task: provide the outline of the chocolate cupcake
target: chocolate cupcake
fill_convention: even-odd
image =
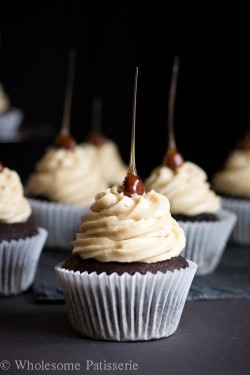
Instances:
[[[127,171],[128,167],[123,161],[120,155],[118,147],[113,141],[105,137],[99,132],[94,131],[89,134],[87,138],[87,142],[82,144],[84,148],[88,143],[92,144],[95,148],[96,156],[101,173],[105,181],[107,186],[112,186],[115,184],[119,184],[122,180]]]
[[[106,185],[101,175],[98,162],[96,158],[94,146],[90,145],[82,147],[70,142],[69,139],[62,144],[49,147],[43,157],[37,164],[34,172],[27,181],[26,190],[32,209],[32,218],[36,224],[42,226],[48,230],[48,238],[46,244],[49,247],[56,247],[64,249],[69,249],[80,222],[80,216],[87,212],[95,194],[101,189],[106,188]]]
[[[220,198],[210,187],[206,174],[202,169],[193,163],[183,160],[183,164],[173,169],[166,165],[162,165],[153,170],[150,176],[145,182],[145,187],[146,191],[154,190],[164,195],[169,199],[170,203],[171,212],[183,229],[186,236],[186,246],[182,254],[188,259],[195,261],[198,265],[197,275],[203,275],[208,274],[214,271],[218,265],[236,220],[236,216],[229,211],[222,210]]]
[[[30,287],[34,279],[38,261],[47,236],[47,230],[36,226],[29,220],[31,213],[31,208],[27,200],[23,195],[23,188],[19,177],[17,173],[1,165],[0,168],[0,256],[0,295],[8,295],[17,294],[26,290]]]
[[[50,247],[55,247],[65,249],[69,249],[75,233],[79,225],[80,215],[87,212],[95,194],[102,189],[108,187],[103,179],[99,164],[95,154],[95,150],[94,146],[89,144],[84,147],[78,146],[70,131],[70,120],[73,91],[73,87],[76,57],[75,49],[70,49],[69,53],[68,68],[68,73],[65,96],[63,116],[61,128],[52,146],[47,149],[45,154],[42,158],[36,165],[34,173],[30,177],[26,186],[26,190],[31,199],[29,200],[32,207],[32,217],[37,225],[43,225],[48,231],[48,239],[46,245]]]
[[[135,159],[135,115],[138,67],[135,76],[133,118],[130,161],[128,171],[121,186],[115,186],[97,195],[90,209],[90,213],[82,217],[82,223],[73,243],[74,247],[72,257],[55,268],[63,290],[71,322],[76,332],[94,339],[124,341],[133,341],[154,339],[169,336],[176,331],[191,283],[197,268],[196,264],[180,257],[180,253],[185,245],[185,237],[183,231],[172,217],[169,211],[169,202],[165,196],[152,192],[145,194],[142,181],[136,172]]]
[[[153,189],[158,192],[165,195],[170,201],[171,212],[183,229],[186,236],[186,245],[183,254],[187,259],[191,259],[198,264],[198,269],[197,274],[202,275],[208,274],[214,271],[218,265],[226,245],[228,239],[236,220],[235,215],[230,212],[221,209],[221,200],[211,188],[208,182],[206,173],[197,165],[189,161],[185,161],[183,157],[177,149],[174,133],[174,109],[179,67],[179,57],[176,55],[173,65],[171,85],[169,93],[168,124],[168,145],[166,155],[161,165],[154,169],[145,182],[145,188],[147,192]]]
[[[232,240],[237,243],[244,245],[250,245],[250,233],[249,229],[250,225],[250,136],[248,133],[242,140],[238,142],[234,150],[231,151],[226,160],[222,169],[214,175],[212,181],[213,187],[221,197],[222,207],[233,212],[237,215],[237,221],[232,233]]]
[[[94,97],[92,103],[92,128],[86,137],[86,141],[82,143],[83,148],[86,144],[90,144],[94,146],[98,163],[101,172],[104,179],[108,188],[116,184],[120,184],[127,172],[128,167],[123,161],[120,154],[118,146],[114,141],[105,136],[101,130],[102,126],[102,101],[100,97]]]
[[[90,213],[82,217],[82,223],[73,243],[74,247],[72,256],[55,268],[63,290],[71,322],[76,332],[94,339],[125,341],[133,341],[154,339],[169,336],[176,331],[193,277],[197,268],[196,264],[183,258],[180,254],[185,245],[185,237],[183,231],[171,215],[169,211],[169,202],[166,197],[153,191],[140,195],[136,193],[131,196],[125,195],[121,188],[115,186],[97,195],[91,207]]]

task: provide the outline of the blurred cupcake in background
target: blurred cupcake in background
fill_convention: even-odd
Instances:
[[[221,209],[221,202],[219,197],[210,188],[205,172],[199,166],[187,161],[182,164],[177,166],[173,169],[168,166],[168,164],[160,166],[153,171],[150,176],[145,182],[145,188],[147,192],[153,189],[158,192],[165,195],[170,201],[170,210],[173,216],[183,228],[186,236],[186,245],[183,251],[183,255],[188,259],[192,260],[198,264],[197,275],[203,275],[208,274],[214,271],[218,265],[236,220],[236,215],[228,211]]]
[[[157,192],[165,195],[170,200],[170,211],[173,216],[183,228],[186,236],[186,245],[183,251],[183,255],[188,259],[192,260],[198,264],[197,274],[202,275],[208,274],[214,271],[218,265],[237,217],[232,213],[221,209],[221,201],[219,197],[211,188],[207,180],[207,175],[200,167],[189,161],[184,161],[183,156],[177,151],[173,128],[174,118],[174,107],[179,63],[179,59],[176,57],[174,62],[172,80],[169,98],[169,140],[167,152],[162,165],[154,169],[150,175],[145,181],[145,188],[147,192],[153,189]]]
[[[47,231],[40,227],[38,227],[30,221],[31,209],[30,204],[23,194],[23,187],[19,175],[14,171],[7,168],[0,164],[0,295],[12,295],[20,293],[27,290],[33,282],[39,258],[47,236]]]
[[[17,135],[24,116],[22,111],[19,109],[15,108],[11,106],[10,101],[1,83],[0,84],[0,139],[5,140],[11,140]]]
[[[87,143],[90,143],[95,147],[96,155],[101,172],[105,181],[108,186],[111,186],[115,184],[119,184],[122,180],[127,171],[128,166],[124,163],[122,159],[117,145],[113,141],[102,134],[101,129],[102,102],[99,97],[94,98],[92,106],[92,129],[86,138],[86,142],[83,143],[84,148]]]
[[[70,50],[69,57],[68,75],[62,126],[55,140],[54,145],[48,148],[45,154],[40,161],[36,164],[34,173],[32,173],[26,184],[26,190],[32,209],[32,217],[36,224],[43,226],[48,230],[48,238],[46,245],[50,247],[66,248],[70,248],[76,230],[79,226],[80,216],[88,211],[90,204],[93,202],[95,194],[99,191],[107,187],[100,171],[100,167],[95,152],[95,147],[91,145],[80,147],[70,133],[70,124],[71,106],[73,90],[73,84],[75,65],[75,50]]]
[[[64,144],[49,147],[43,157],[36,165],[35,171],[31,175],[26,184],[26,190],[32,209],[32,218],[37,225],[44,226],[48,231],[48,238],[46,245],[52,247],[69,248],[74,237],[75,232],[79,225],[80,216],[88,211],[90,205],[93,201],[95,195],[98,191],[106,188],[106,184],[102,178],[95,152],[94,147],[89,145],[84,148],[74,144],[72,137],[68,137]]]
[[[236,147],[229,154],[224,164],[223,168],[214,175],[212,180],[212,184],[217,193],[221,195],[222,205],[224,208],[233,212],[237,215],[237,221],[232,234],[232,239],[237,243],[244,245],[250,245],[250,163],[250,131],[242,139],[238,141]]]

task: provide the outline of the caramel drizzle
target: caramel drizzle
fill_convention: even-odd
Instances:
[[[90,132],[86,137],[86,141],[98,147],[99,146],[103,145],[107,141],[106,137],[102,134],[101,130],[102,106],[102,101],[100,97],[95,97],[92,102],[92,128]]]
[[[176,96],[178,76],[179,70],[179,60],[180,62],[179,56],[175,56],[172,71],[172,76],[170,90],[169,94],[168,109],[168,143],[167,152],[165,157],[164,164],[174,171],[183,164],[184,161],[182,155],[178,152],[175,139],[174,132],[174,112]]]
[[[236,147],[242,150],[250,150],[250,119],[249,117],[247,124],[245,134],[241,139],[240,138],[236,144]]]
[[[75,147],[76,143],[75,139],[70,135],[70,120],[73,94],[74,78],[75,67],[76,55],[75,49],[71,48],[69,53],[69,57],[68,74],[66,88],[64,104],[63,119],[61,128],[58,135],[55,140],[55,146],[69,149]]]
[[[131,143],[130,154],[130,158],[128,170],[127,174],[123,181],[122,187],[124,195],[130,197],[136,194],[141,195],[143,195],[144,191],[144,186],[142,181],[140,177],[138,176],[136,168],[135,153],[135,138],[136,116],[136,111],[137,93],[138,71],[138,67],[136,67],[134,87],[133,105],[132,124]]]

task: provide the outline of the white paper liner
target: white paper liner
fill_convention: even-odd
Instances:
[[[22,111],[18,109],[14,108],[13,108],[8,111],[7,112],[0,115],[0,137],[1,139],[5,139],[7,140],[12,138],[16,135],[18,131],[24,116]]]
[[[231,239],[235,242],[239,244],[246,245],[250,245],[250,201],[244,200],[239,199],[227,198],[222,197],[222,205],[225,209],[235,213],[237,216],[237,220],[236,224],[233,229]]]
[[[109,276],[105,273],[100,274],[83,272],[83,273],[66,270],[61,267],[62,263],[54,267],[63,291],[71,323],[76,332],[91,338],[101,340],[132,341],[156,339],[169,336],[175,332],[178,326],[187,296],[197,267],[195,263],[188,261],[190,267],[172,272],[152,274],[148,272],[144,275],[137,273],[133,276],[126,273],[120,276],[116,272]]]
[[[189,259],[198,264],[197,275],[205,275],[213,272],[218,265],[223,254],[225,247],[236,221],[236,216],[234,213],[224,210],[220,210],[217,214],[219,220],[212,222],[186,222],[178,221],[178,224],[183,228],[186,238],[186,245],[181,254],[184,258]]]
[[[15,295],[28,289],[33,282],[39,258],[47,236],[47,231],[42,228],[38,228],[38,234],[34,236],[25,239],[6,241],[2,241],[0,244],[0,295]]]
[[[28,199],[32,209],[32,213],[31,217],[35,224],[44,228],[48,231],[48,237],[46,242],[46,246],[51,247],[55,247],[63,249],[71,249],[72,247],[71,242],[75,239],[75,235],[78,231],[81,224],[81,216],[87,213],[89,208],[87,207],[70,205],[61,203],[47,202],[34,199]]]

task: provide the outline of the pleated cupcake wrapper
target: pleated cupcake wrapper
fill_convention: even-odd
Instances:
[[[15,136],[20,126],[23,119],[23,113],[20,109],[13,108],[5,113],[0,115],[0,138],[5,139],[11,139],[11,137]]]
[[[77,206],[66,204],[50,202],[45,202],[34,199],[28,199],[31,205],[32,211],[32,219],[37,225],[47,229],[48,233],[48,237],[46,242],[46,246],[51,247],[55,247],[67,250],[72,248],[71,242],[75,239],[75,235],[78,231],[81,224],[81,216],[87,213],[88,208],[81,206]]]
[[[237,221],[232,233],[232,240],[237,243],[243,245],[250,245],[250,198],[249,201],[237,199],[229,198],[222,198],[222,205],[225,209],[235,213],[237,216]]]
[[[236,221],[236,216],[235,214],[225,210],[220,210],[217,214],[219,220],[212,222],[186,222],[178,221],[178,224],[183,228],[186,238],[186,245],[181,254],[182,256],[195,262],[198,266],[197,275],[205,275],[213,272],[218,265],[223,254],[225,247]]]
[[[6,241],[2,241],[0,244],[0,295],[15,295],[28,289],[33,282],[39,258],[47,237],[47,231],[42,228],[38,228],[38,234],[34,236],[25,239]]]
[[[178,326],[186,299],[197,267],[195,263],[188,261],[190,267],[172,272],[152,274],[148,272],[144,275],[137,273],[133,276],[126,273],[120,276],[116,272],[109,276],[105,273],[100,274],[83,272],[83,273],[66,270],[59,265],[55,269],[63,291],[71,323],[76,332],[84,336],[99,340],[132,341],[156,339],[169,336],[175,332]]]

